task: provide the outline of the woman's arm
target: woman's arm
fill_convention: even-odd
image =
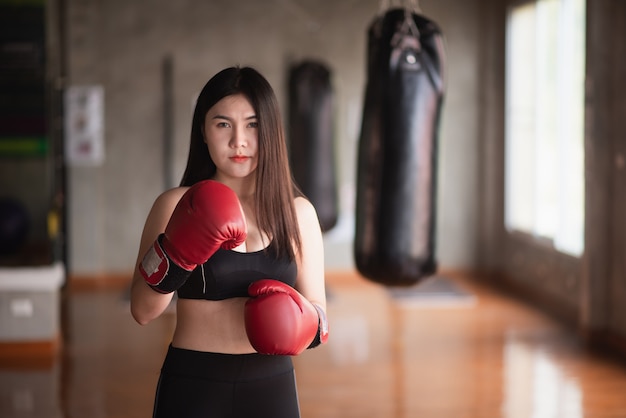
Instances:
[[[295,287],[300,293],[312,303],[317,305],[322,308],[325,314],[326,308],[326,303],[324,257],[323,239],[318,217],[313,205],[309,201],[301,197],[295,198],[295,204],[302,244],[302,251],[298,260],[298,274]]]
[[[131,286],[131,313],[134,318],[139,324],[144,325],[156,318],[167,308],[173,296],[173,293],[163,294],[156,291],[150,288],[139,271],[139,266],[145,254],[157,238],[165,229],[175,207],[187,188],[176,188],[167,191],[160,195],[155,201],[147,217],[142,234]]]

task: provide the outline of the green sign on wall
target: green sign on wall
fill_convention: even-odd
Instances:
[[[0,157],[29,156],[45,155],[48,151],[47,138],[48,134],[46,104],[45,35],[45,12],[44,1],[14,1],[0,0]]]

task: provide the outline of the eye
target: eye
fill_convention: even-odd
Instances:
[[[227,122],[218,122],[216,125],[217,127],[226,128],[230,127],[230,124]]]
[[[254,121],[255,122],[250,122],[248,126],[251,128],[258,128],[258,122]]]

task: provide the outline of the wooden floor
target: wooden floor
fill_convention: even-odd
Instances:
[[[626,417],[626,369],[614,360],[588,352],[574,334],[543,314],[467,279],[453,277],[455,283],[469,292],[469,297],[451,299],[399,297],[383,287],[353,275],[330,275],[328,280],[331,335],[328,345],[307,352],[295,359],[296,370],[303,418],[406,418],[410,417],[431,418],[583,418]],[[73,293],[67,301],[64,315],[66,339],[58,359],[50,365],[32,364],[5,364],[0,367],[0,416],[5,418],[22,417],[55,418],[150,418],[154,391],[161,363],[176,319],[173,312],[144,327],[134,324],[121,291],[100,291]]]

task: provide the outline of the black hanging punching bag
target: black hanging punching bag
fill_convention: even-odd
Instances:
[[[368,29],[368,62],[364,109],[359,143],[357,171],[356,222],[354,253],[357,270],[366,278],[389,286],[405,286],[412,285],[437,272],[435,253],[437,146],[438,128],[444,89],[443,72],[444,56],[442,35],[437,25],[426,17],[402,8],[388,10],[377,17]]]
[[[334,141],[334,94],[331,83],[331,72],[324,64],[311,60],[307,60],[291,67],[289,78],[289,138],[291,167],[296,182],[304,194],[311,202],[317,211],[322,231],[326,232],[335,226],[338,216],[338,204]]]

